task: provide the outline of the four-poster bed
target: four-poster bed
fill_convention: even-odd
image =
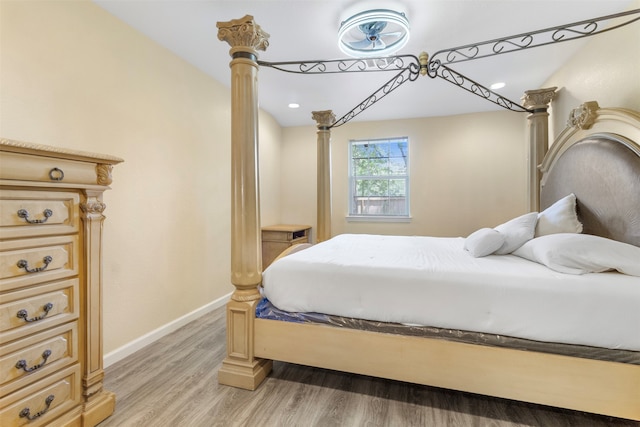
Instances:
[[[272,360],[288,362],[429,385],[626,418],[640,420],[640,363],[629,363],[537,351],[375,331],[333,327],[314,323],[296,323],[256,318],[256,308],[261,298],[259,287],[263,281],[260,254],[260,217],[257,177],[257,66],[268,64],[257,61],[257,51],[266,49],[268,35],[249,17],[219,24],[219,38],[231,44],[232,103],[232,282],[236,288],[227,307],[227,355],[218,374],[220,383],[254,390],[271,370]],[[411,79],[402,74],[434,73],[438,77],[454,76],[455,84],[480,96],[496,99],[499,105],[528,113],[530,211],[542,211],[570,193],[575,193],[585,232],[640,247],[640,197],[637,190],[640,180],[640,114],[629,110],[600,108],[594,103],[587,103],[573,113],[569,126],[557,139],[548,154],[547,107],[555,95],[555,88],[528,91],[521,106],[498,96],[481,86],[437,62],[421,56],[393,78],[388,89]],[[345,119],[336,120],[331,111],[321,111],[312,116],[318,123],[318,242],[331,238],[328,155],[331,128]],[[599,166],[607,167],[602,179],[593,179],[594,155]],[[609,162],[600,163],[602,152],[612,153]],[[364,100],[362,110],[376,100]]]

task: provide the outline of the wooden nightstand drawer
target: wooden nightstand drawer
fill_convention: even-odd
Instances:
[[[3,346],[0,352],[0,397],[5,395],[36,381],[57,370],[78,361],[77,322],[71,322],[11,343]]]
[[[78,236],[74,235],[7,241],[0,242],[0,291],[7,291],[44,282],[77,275],[79,259]]]
[[[74,364],[68,368],[53,374],[45,379],[22,389],[0,400],[0,420],[2,420],[2,426],[42,426],[48,424],[71,409],[78,406],[81,401],[81,391],[80,364]]]
[[[74,278],[4,294],[0,298],[0,343],[6,343],[31,333],[40,332],[47,328],[78,319],[79,313],[78,279]]]
[[[0,202],[2,206],[0,213],[0,239],[65,234],[77,233],[79,226],[78,206],[79,202],[79,195],[73,192],[10,190],[1,189],[0,194]]]

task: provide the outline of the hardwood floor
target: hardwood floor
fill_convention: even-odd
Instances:
[[[276,362],[272,372],[258,390],[252,392],[219,385],[217,381],[217,370],[225,354],[225,310],[221,307],[106,369],[105,388],[117,394],[116,412],[99,427],[151,426],[156,427],[271,426],[481,426],[607,427],[640,426],[635,422],[436,388]]]

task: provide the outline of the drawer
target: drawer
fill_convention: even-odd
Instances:
[[[262,231],[262,241],[279,241],[286,242],[292,240],[292,233],[285,231]]]
[[[76,320],[79,315],[79,282],[77,278],[66,280],[29,288],[0,295],[0,343],[6,343],[33,333],[40,332],[50,327]]]
[[[47,425],[57,418],[81,404],[81,377],[79,363],[71,366],[53,374],[42,381],[33,384],[5,397],[0,400],[0,417],[3,426],[19,427],[27,425],[31,427]],[[26,414],[35,419],[29,420]]]
[[[50,183],[88,184],[93,185],[98,184],[98,178],[97,163],[71,160],[42,156],[36,156],[27,154],[7,152],[0,152],[2,167],[0,170],[0,179],[43,182]]]
[[[78,232],[79,226],[79,204],[80,198],[78,193],[58,191],[35,191],[0,189],[0,202],[2,206],[0,213],[0,238],[5,239],[49,235],[70,234]]]
[[[79,253],[78,235],[48,237],[18,240],[0,241],[0,291],[6,291],[72,276],[78,275]]]
[[[0,396],[11,393],[32,383],[63,367],[78,361],[77,322],[71,322],[11,343],[3,346],[0,352]]]
[[[278,225],[274,226],[267,226],[262,228],[261,235],[263,241],[288,242],[292,242],[301,243],[308,242],[310,227],[306,226],[282,225]]]

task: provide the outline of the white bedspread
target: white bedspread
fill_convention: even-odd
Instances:
[[[579,275],[557,273],[542,265],[511,255],[494,255],[476,259],[463,249],[464,239],[414,236],[349,235],[344,234],[283,258],[274,263],[264,272],[263,283],[265,296],[279,309],[295,312],[314,312],[379,321],[405,323],[482,332],[536,340],[640,351],[640,278],[613,272]]]

